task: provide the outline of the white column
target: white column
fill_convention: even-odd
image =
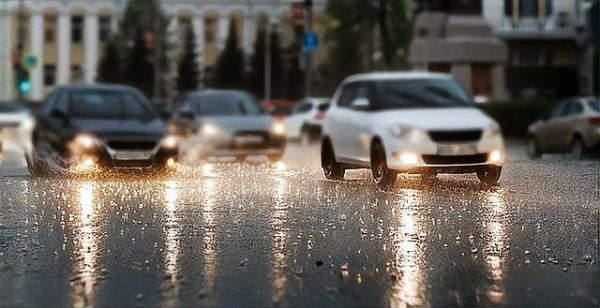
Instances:
[[[195,35],[197,50],[196,49],[198,60],[197,58],[199,69],[198,67],[199,75],[199,83],[200,81],[199,87],[202,88],[203,84],[204,60],[205,35],[205,22],[203,14],[199,14],[194,16],[192,23],[193,28]]]
[[[12,32],[11,13],[6,4],[6,7],[0,7],[0,29],[3,29],[0,32],[0,50],[0,99],[9,100],[13,98],[14,85],[13,72],[14,72],[11,60],[11,54],[14,47],[12,39]]]
[[[225,44],[228,37],[229,28],[230,16],[228,15],[220,15],[219,21],[218,24],[218,42],[220,50],[224,49]]]
[[[66,84],[70,82],[70,69],[71,65],[70,60],[71,38],[71,14],[67,11],[60,11],[58,19],[58,63],[57,74],[57,85],[62,85]]]
[[[30,20],[30,40],[31,52],[37,59],[37,65],[30,71],[31,91],[31,99],[36,100],[42,99],[43,93],[43,31],[43,16],[42,12],[38,10],[33,10]]]
[[[94,12],[88,12],[85,18],[85,23],[84,28],[85,34],[84,38],[85,50],[85,57],[84,70],[85,82],[89,83],[93,83],[95,81],[98,58],[98,15]]]
[[[251,11],[247,10],[245,13],[243,31],[244,31],[243,40],[244,48],[246,55],[251,55],[253,52],[253,45],[255,37],[255,22]]]

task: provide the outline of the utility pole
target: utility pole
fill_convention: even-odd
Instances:
[[[273,20],[274,18],[270,12],[268,17],[265,34],[266,35],[265,40],[265,68],[264,66],[265,74],[265,79],[264,90],[265,100],[268,101],[272,100],[271,94],[272,88],[271,90],[271,85],[272,79],[271,81],[272,71],[272,56],[271,52],[272,42],[271,38],[272,34],[272,27],[274,22]],[[276,0],[272,0],[272,8],[276,8]]]
[[[17,42],[15,50],[13,55],[15,79],[15,84],[17,95],[19,101],[23,100],[24,96],[23,92],[20,88],[20,81],[24,73],[24,69],[21,63],[21,59],[23,55],[24,47],[24,31],[25,33],[24,24],[24,5],[23,0],[19,0],[18,7],[17,30]]]
[[[305,97],[310,97],[312,92],[312,82],[313,68],[314,52],[309,50],[305,50],[304,55],[306,60],[305,91]],[[306,27],[305,32],[312,32],[313,28],[313,0],[305,0],[306,20]]]

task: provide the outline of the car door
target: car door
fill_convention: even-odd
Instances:
[[[298,138],[300,135],[302,126],[304,123],[309,112],[312,108],[312,105],[306,101],[301,101],[292,109],[292,113],[286,120],[286,129],[288,138]]]
[[[356,89],[355,96],[349,107],[348,124],[347,130],[348,134],[347,140],[351,157],[356,160],[363,163],[368,163],[370,160],[370,145],[372,137],[372,132],[371,128],[372,124],[369,120],[370,105],[372,101],[372,84],[369,82],[361,82],[356,85]],[[362,100],[369,104],[365,106],[357,106],[353,104],[357,100]]]
[[[581,99],[575,99],[577,100],[572,100],[567,109],[566,109],[564,122],[561,123],[560,131],[557,136],[559,139],[560,143],[559,145],[561,150],[569,150],[574,136],[579,129],[582,122],[582,115],[584,110]]]
[[[61,137],[66,130],[64,117],[59,117],[58,113],[67,116],[67,90],[59,90],[56,94],[52,96],[48,102],[48,107],[42,110],[38,119],[38,124],[36,136],[37,140],[45,143],[61,153],[64,151],[64,143]]]
[[[336,102],[331,106],[326,119],[326,132],[329,136],[333,146],[336,157],[339,161],[352,161],[352,150],[350,145],[352,133],[348,131],[350,127],[349,120],[353,113],[350,106],[356,95],[356,92],[358,88],[356,83],[350,83],[343,85],[336,100]]]
[[[560,126],[561,118],[565,116],[563,114],[568,106],[566,101],[562,101],[553,109],[548,119],[540,126],[536,135],[540,146],[544,149],[551,151],[556,149],[558,143],[556,139],[557,128]]]

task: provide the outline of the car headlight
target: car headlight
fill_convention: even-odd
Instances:
[[[209,123],[205,123],[207,124],[202,125],[200,129],[200,131],[201,135],[210,137],[218,134],[220,130],[216,125]]]
[[[35,125],[35,121],[33,118],[29,117],[28,117],[24,119],[22,123],[22,127],[26,130],[31,130],[33,129]]]
[[[172,149],[177,147],[179,143],[179,141],[177,137],[172,135],[170,135],[163,138],[162,142],[162,146],[165,148]]]
[[[274,122],[271,127],[271,132],[275,135],[280,135],[278,136],[284,135],[286,131],[285,126],[282,122]]]
[[[492,126],[485,129],[483,136],[485,138],[489,138],[501,135],[501,130],[499,126]]]
[[[89,150],[93,149],[99,145],[100,141],[96,136],[88,134],[78,134],[74,139],[74,144],[80,148],[82,149]]]
[[[417,143],[421,142],[426,139],[427,135],[424,131],[418,128],[402,125],[392,127],[391,131],[394,136],[405,140],[412,143]]]

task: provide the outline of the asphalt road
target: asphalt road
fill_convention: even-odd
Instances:
[[[127,176],[104,179],[31,179],[14,145],[0,155],[0,305],[17,306],[209,306],[439,306],[462,305],[521,306],[599,306],[599,176],[597,160],[572,161],[562,156],[549,156],[535,162],[527,159],[522,145],[512,142],[500,187],[483,188],[474,176],[441,176],[431,185],[422,184],[418,176],[401,178],[389,193],[376,189],[366,171],[349,172],[346,182],[330,182],[323,179],[317,158],[318,148],[289,147],[283,164],[268,166],[259,162],[205,164],[174,177],[150,179]]]

